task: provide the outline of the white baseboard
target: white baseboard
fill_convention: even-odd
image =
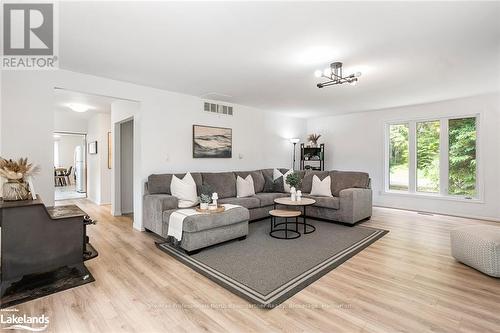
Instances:
[[[456,215],[458,214],[449,214],[440,212],[425,210],[420,210],[403,208],[391,206],[387,206],[375,204],[372,206],[377,207],[384,208],[395,209],[414,212],[420,212],[433,214],[438,215],[455,217],[481,220],[495,222],[500,222],[500,218],[494,217],[489,217],[472,215],[464,214]]]

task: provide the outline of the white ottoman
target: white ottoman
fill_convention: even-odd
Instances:
[[[451,244],[452,256],[457,260],[486,274],[495,277],[500,277],[500,226],[484,225],[473,225],[455,229],[451,231]]]

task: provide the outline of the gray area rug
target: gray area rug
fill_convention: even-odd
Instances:
[[[360,226],[352,227],[308,219],[308,222],[316,226],[316,231],[309,234],[303,234],[300,238],[288,240],[275,239],[269,236],[270,226],[269,220],[250,223],[248,238],[242,241],[232,241],[205,249],[196,254],[189,256],[169,243],[157,243],[160,249],[234,293],[248,300],[253,304],[269,308],[275,307],[316,280],[364,249],[388,232],[384,230]]]

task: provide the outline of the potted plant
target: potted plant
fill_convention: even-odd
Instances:
[[[301,181],[298,173],[297,172],[293,172],[286,177],[286,183],[292,187],[296,188],[300,185]]]
[[[296,189],[299,185],[301,182],[299,175],[295,171],[287,176],[285,182],[289,185],[291,189],[290,194],[291,192],[291,200],[294,201],[296,200]]]
[[[200,201],[200,209],[207,210],[211,201],[212,201],[211,196],[206,194],[201,194],[199,199]]]
[[[315,147],[314,148],[318,147],[318,141],[321,136],[322,135],[316,134],[310,134],[308,137],[309,142],[311,147]]]
[[[207,184],[202,184],[200,190],[200,194],[199,198],[200,204],[200,209],[201,209],[205,210],[209,208],[209,204],[211,203],[212,199],[212,194],[213,190],[211,186]]]
[[[28,199],[30,194],[29,190],[28,179],[40,169],[27,161],[27,158],[21,158],[17,161],[7,160],[0,157],[0,176],[7,180],[2,187],[2,192],[3,200],[8,201],[24,200]]]

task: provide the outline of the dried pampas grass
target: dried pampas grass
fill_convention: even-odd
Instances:
[[[11,159],[8,160],[0,157],[0,176],[5,178],[8,180],[13,180],[17,181],[22,182],[28,177],[33,175],[39,172],[39,167],[28,162],[28,158],[21,158],[17,161],[14,161]]]
[[[6,201],[25,200],[29,198],[30,191],[28,183],[31,176],[39,172],[39,167],[29,163],[27,158],[21,158],[16,161],[10,159],[8,160],[0,157],[0,177],[8,180],[2,186],[1,197]]]

